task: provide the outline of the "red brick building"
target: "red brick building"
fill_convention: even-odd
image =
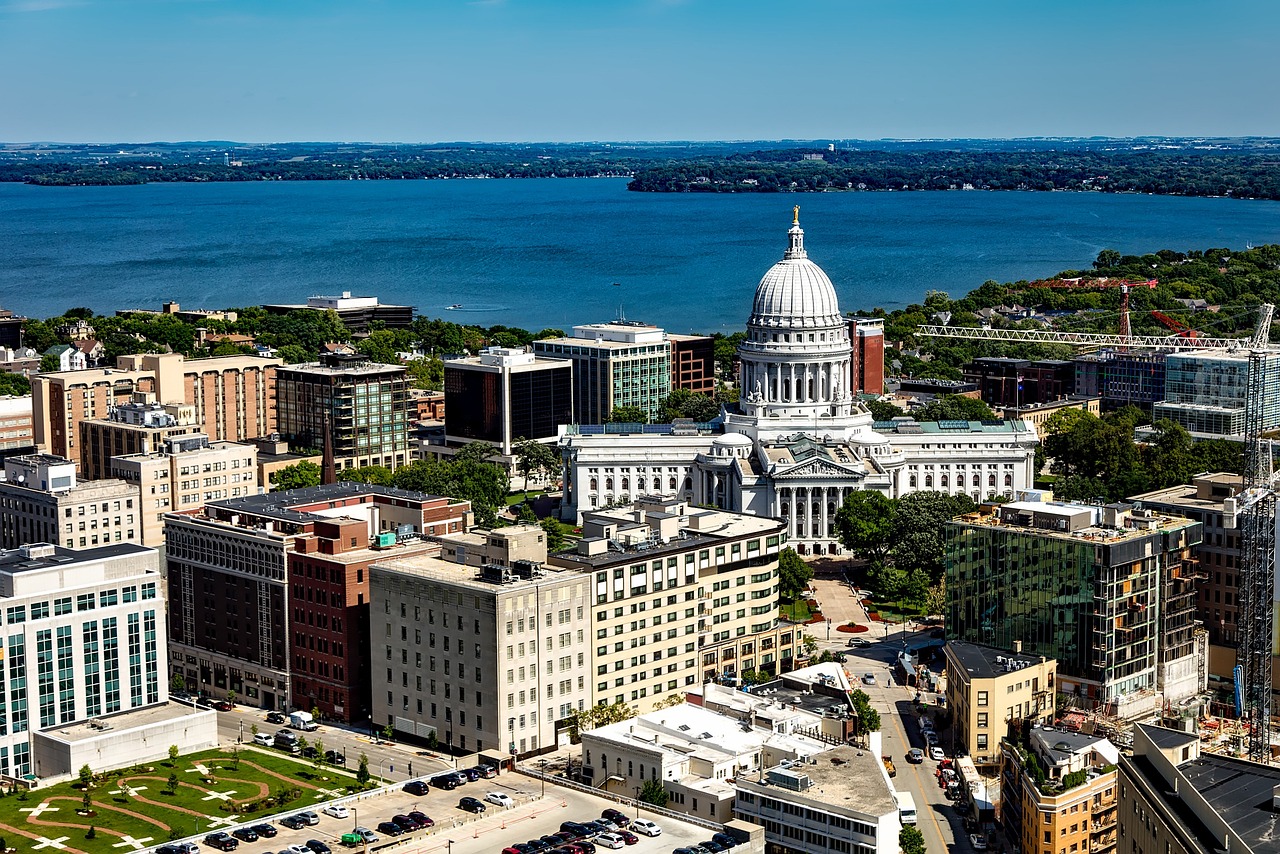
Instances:
[[[323,717],[355,723],[368,720],[370,699],[369,612],[369,565],[392,558],[440,551],[427,537],[464,531],[470,522],[470,502],[364,484],[342,483],[213,502],[198,510],[166,515],[171,669],[194,689],[220,698],[233,690],[240,702],[276,710],[319,709]]]
[[[686,335],[668,334],[671,347],[672,389],[685,389],[710,396],[715,393],[715,364],[714,341],[711,337]]]
[[[884,338],[882,318],[853,317],[848,322],[852,353],[853,393],[884,394]]]

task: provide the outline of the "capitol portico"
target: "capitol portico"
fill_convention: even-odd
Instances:
[[[970,496],[976,501],[1032,487],[1036,432],[1026,421],[917,423],[908,421],[874,423],[870,411],[852,394],[850,338],[833,285],[823,270],[807,257],[797,207],[782,260],[767,271],[756,289],[745,342],[739,347],[742,395],[738,412],[724,413],[720,432],[678,428],[666,433],[619,433],[569,426],[561,437],[565,491],[561,518],[576,522],[582,511],[628,502],[641,495],[675,496],[696,503],[785,520],[792,545],[802,554],[836,554],[835,513],[852,490],[874,490],[893,498],[925,489]]]

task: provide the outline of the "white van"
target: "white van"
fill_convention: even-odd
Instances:
[[[901,825],[916,825],[917,821],[917,814],[916,809],[912,795],[907,792],[895,792],[895,796],[898,806]]]

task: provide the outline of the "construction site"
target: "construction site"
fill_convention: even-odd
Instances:
[[[1200,411],[1212,411],[1213,424],[1227,427],[1222,432],[1244,438],[1243,485],[1222,503],[1218,525],[1239,535],[1234,637],[1235,663],[1229,684],[1207,679],[1209,632],[1198,621],[1193,628],[1200,689],[1191,696],[1163,693],[1155,685],[1116,696],[1078,697],[1060,693],[1056,725],[1067,731],[1105,737],[1123,749],[1132,746],[1134,723],[1153,721],[1199,736],[1203,750],[1268,763],[1280,757],[1280,739],[1272,722],[1273,658],[1280,650],[1275,634],[1276,480],[1271,435],[1280,422],[1280,348],[1269,343],[1274,306],[1260,305],[1255,330],[1249,338],[1210,337],[1159,311],[1152,315],[1173,332],[1166,336],[1131,334],[1128,296],[1131,288],[1155,288],[1156,282],[1106,282],[1065,280],[1045,283],[1044,287],[1120,287],[1122,296],[1119,332],[1070,332],[1041,329],[923,325],[917,331],[922,336],[993,342],[1065,344],[1090,353],[1102,347],[1121,355],[1201,353],[1230,357],[1230,370],[1215,369],[1219,375],[1206,381],[1209,391],[1192,401]],[[1125,588],[1115,602],[1103,603],[1096,611],[1104,617],[1103,630],[1121,636],[1133,629],[1135,615],[1144,605]],[[1184,561],[1182,573],[1163,582],[1177,584],[1178,590],[1156,588],[1152,594],[1175,600],[1207,578],[1192,561]],[[1192,378],[1200,370],[1193,364],[1184,374]],[[1160,644],[1166,639],[1157,631],[1151,638]]]

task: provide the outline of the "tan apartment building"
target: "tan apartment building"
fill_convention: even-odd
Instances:
[[[577,569],[591,576],[593,651],[591,663],[595,703],[629,702],[641,713],[695,684],[757,670],[777,673],[781,662],[792,657],[798,630],[779,626],[778,554],[785,543],[785,523],[771,519],[691,506],[674,498],[643,498],[628,507],[584,513],[583,538],[575,550],[549,556],[551,565]]]
[[[1052,719],[1055,708],[1056,662],[1043,656],[1023,656],[1017,643],[1013,652],[961,641],[951,641],[945,645],[946,700],[952,712],[955,755],[968,754],[978,767],[998,765],[1000,761],[1000,742],[1025,721],[1038,724]]]
[[[110,477],[134,484],[139,491],[143,545],[160,546],[164,541],[164,516],[169,512],[194,509],[207,502],[253,495],[258,492],[256,449],[253,445],[224,442],[210,442],[207,436],[197,433],[167,438],[155,452],[111,457]]]
[[[47,543],[68,548],[82,549],[118,543],[143,544],[138,486],[118,480],[78,482],[74,462],[43,453],[9,458],[4,463],[4,478],[0,482],[0,548],[10,549],[34,543]]]
[[[0,452],[33,448],[32,400],[31,396],[17,396],[0,396]]]
[[[79,469],[81,477],[89,480],[110,477],[112,458],[119,456],[150,453],[160,449],[169,438],[198,433],[194,406],[179,403],[159,404],[153,393],[136,391],[129,401],[111,409],[105,418],[85,420],[80,423],[80,446]]]
[[[1002,809],[1001,818],[1005,835],[1023,854],[1106,854],[1117,851],[1119,750],[1104,737],[1068,732],[1052,727],[1034,727],[1024,743],[1008,739],[1002,746],[1004,760],[1001,776]]]
[[[1045,437],[1045,424],[1051,417],[1059,412],[1070,409],[1077,409],[1097,416],[1101,415],[1101,397],[1073,396],[1046,402],[1004,407],[1002,418],[1009,420],[1025,420],[1033,425],[1041,442]]]
[[[113,408],[130,401],[135,391],[152,392],[156,401],[192,404],[196,427],[214,440],[241,441],[272,432],[275,427],[275,370],[282,360],[252,356],[232,356],[186,361],[181,354],[138,354],[119,357],[116,367],[40,374],[31,378],[33,401],[33,431],[36,444],[41,450],[80,462],[80,422],[107,418]]]
[[[370,645],[373,673],[373,720],[413,739],[434,741],[452,751],[504,750],[519,755],[546,750],[567,742],[569,718],[592,700],[589,680],[591,577],[571,569],[545,565],[545,533],[533,525],[489,531],[459,555],[457,536],[442,538],[453,545],[452,560],[426,554],[380,562],[370,568]]]

